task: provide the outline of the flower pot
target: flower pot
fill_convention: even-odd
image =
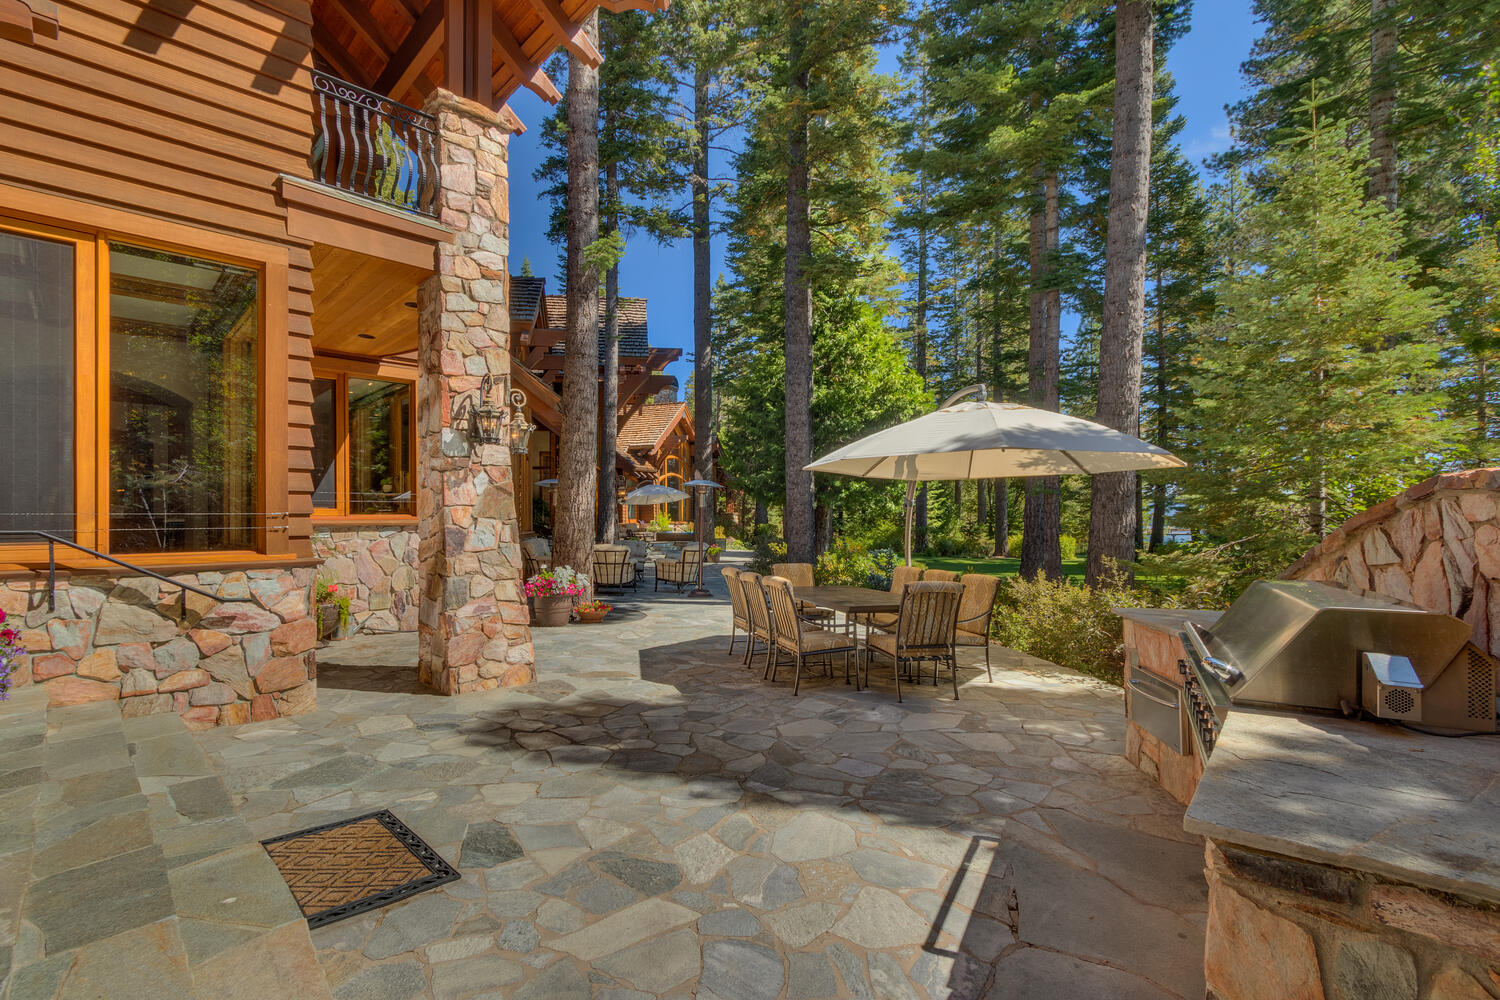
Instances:
[[[705,561],[709,563],[717,563],[720,559],[721,553],[705,550]]]
[[[610,607],[606,607],[601,609],[578,609],[576,613],[580,622],[583,623],[595,624],[602,623],[607,615],[614,608]]]
[[[326,641],[334,638],[340,629],[340,608],[337,602],[328,602],[318,606],[317,616],[318,628],[318,636],[320,640]]]
[[[532,598],[534,624],[543,627],[564,626],[568,624],[571,616],[573,598],[567,595],[541,596]]]

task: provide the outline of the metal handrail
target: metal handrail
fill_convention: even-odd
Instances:
[[[315,136],[310,161],[314,177],[320,183],[434,220],[438,217],[439,138],[436,117],[331,75],[314,70],[312,76],[315,99]]]
[[[19,529],[0,529],[0,538],[19,536],[43,539],[48,543],[48,612],[55,611],[56,570],[55,547],[60,544],[93,557],[109,562],[138,574],[181,588],[181,602],[182,616],[186,616],[186,593],[190,591],[219,603],[254,603],[253,598],[237,597],[223,597],[95,550],[68,539],[42,531]]]

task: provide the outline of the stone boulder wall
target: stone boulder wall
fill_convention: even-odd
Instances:
[[[337,583],[351,597],[351,616],[368,628],[378,631],[417,632],[420,601],[418,554],[418,534],[414,525],[372,525],[346,528],[320,527],[313,534],[313,553],[325,563],[318,577]]]
[[[1387,596],[1459,617],[1472,627],[1476,645],[1500,656],[1500,467],[1435,476],[1349,519],[1283,573],[1282,578],[1325,581],[1356,590]]]
[[[220,603],[189,592],[182,620],[180,589],[148,577],[75,576],[58,582],[53,609],[49,611],[45,577],[15,579],[0,583],[0,603],[28,650],[15,675],[16,684],[45,684],[50,708],[99,701],[119,701],[125,718],[174,711],[195,729],[265,720],[312,710],[316,703],[316,625],[310,611],[311,568],[179,574],[176,578],[222,597],[251,598],[250,602]]]

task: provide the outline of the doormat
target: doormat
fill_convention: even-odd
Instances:
[[[376,909],[459,879],[460,873],[388,810],[380,811],[268,839],[261,842],[285,880],[311,929]]]

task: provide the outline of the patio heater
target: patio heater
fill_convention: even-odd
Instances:
[[[704,499],[711,495],[710,490],[723,489],[722,485],[710,480],[702,479],[695,479],[682,484],[693,489],[698,501],[700,520],[704,515],[703,504]],[[703,539],[698,539],[699,554],[697,587],[688,594],[694,597],[704,597],[711,596],[710,592],[702,585],[705,548]],[[711,522],[708,530],[712,532]]]

